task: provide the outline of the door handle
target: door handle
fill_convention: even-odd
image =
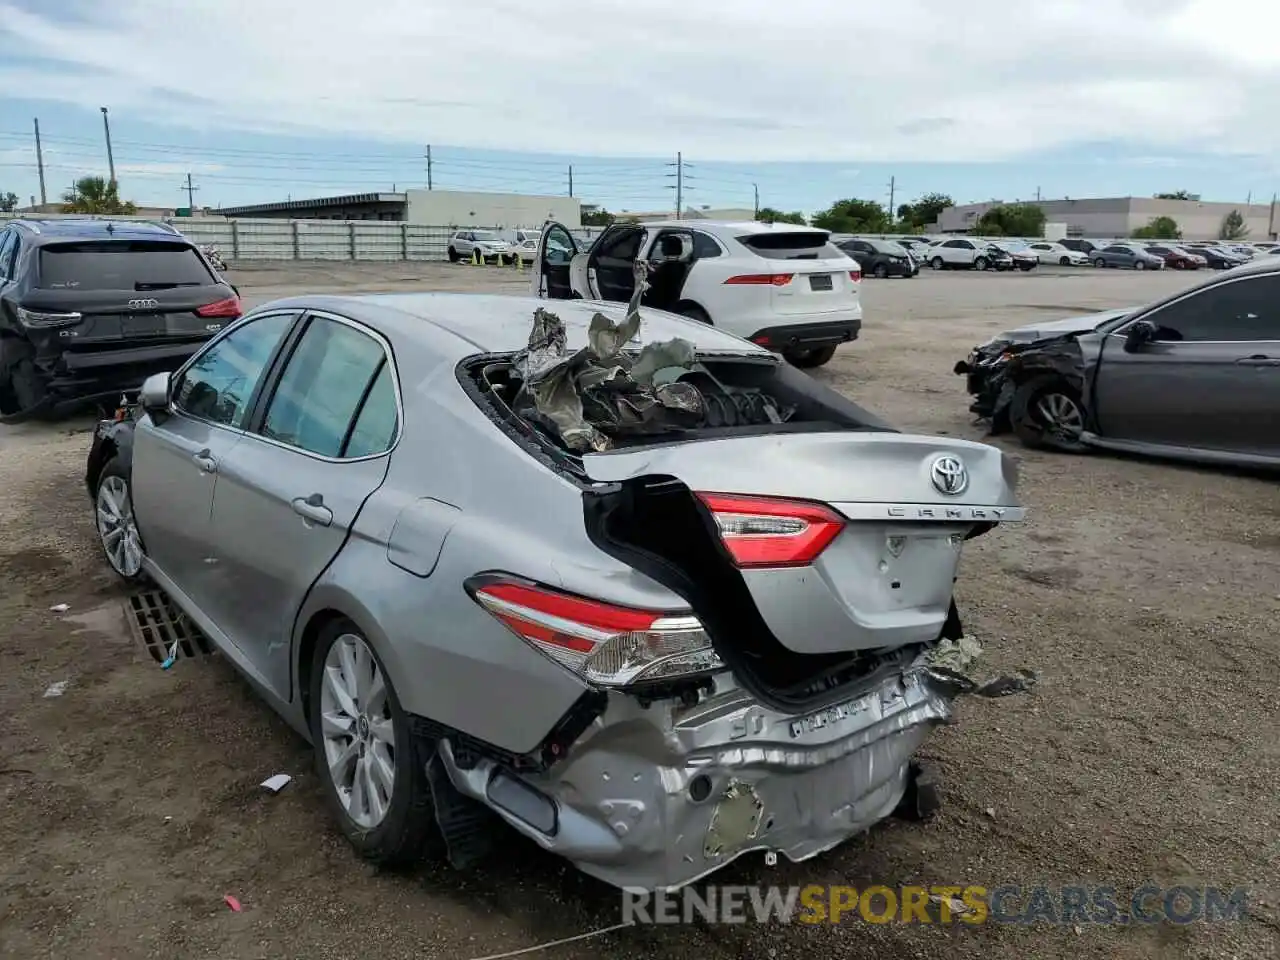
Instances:
[[[1264,366],[1280,366],[1280,357],[1271,357],[1266,355],[1258,354],[1236,360],[1235,363],[1241,365]]]
[[[321,526],[330,526],[334,517],[331,510],[324,506],[322,496],[316,492],[305,498],[295,498],[292,502],[292,508],[294,512],[306,520]]]
[[[217,466],[217,461],[213,458],[209,449],[205,448],[198,453],[194,454],[192,458],[194,462],[202,472],[208,473],[212,473],[216,472]]]

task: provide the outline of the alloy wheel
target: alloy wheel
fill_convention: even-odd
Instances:
[[[1043,394],[1035,401],[1035,410],[1037,416],[1048,432],[1072,440],[1077,439],[1083,431],[1083,416],[1080,408],[1073,398],[1063,393],[1051,391]]]
[[[122,477],[112,475],[104,478],[99,486],[96,498],[96,511],[98,531],[109,561],[116,572],[127,579],[137,576],[141,569],[143,553],[133,513],[128,484]]]
[[[395,784],[395,734],[386,682],[379,665],[366,641],[358,635],[347,633],[336,638],[326,655],[321,686],[320,721],[326,767],[338,798],[349,817],[359,826],[368,830],[376,828],[386,816],[391,803]]]

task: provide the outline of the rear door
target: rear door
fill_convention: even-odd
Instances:
[[[38,249],[35,286],[25,299],[29,308],[79,312],[84,322],[66,331],[65,345],[71,349],[93,349],[139,341],[188,341],[208,338],[241,314],[239,302],[229,287],[212,272],[197,250],[187,242],[114,240],[47,244]]]
[[[206,347],[172,378],[170,414],[140,419],[133,440],[131,489],[138,525],[148,558],[201,610],[211,601],[209,526],[214,490],[222,460],[240,440],[250,407],[272,359],[298,316],[291,311],[257,315]]]
[[[615,224],[607,229],[591,247],[586,257],[588,279],[594,296],[600,299],[618,302],[628,302],[635,288],[635,261],[639,257],[648,237],[645,227],[629,224]]]
[[[724,535],[752,516],[779,526],[752,536],[769,550],[785,536],[828,541],[816,556],[799,563],[736,565],[761,616],[777,640],[795,653],[810,654],[881,648],[937,639],[947,616],[964,536],[979,522],[1020,519],[1020,514],[1002,452],[988,445],[944,438],[902,435],[885,430],[743,436],[585,455],[581,462],[590,479],[603,483],[650,477],[661,487],[673,476],[691,490],[719,501],[710,520]]]
[[[1107,339],[1095,380],[1094,399],[1100,434],[1109,438],[1264,456],[1280,456],[1280,430],[1275,429],[1280,407],[1280,273],[1242,277],[1207,287],[1137,317],[1157,324],[1157,339],[1130,353],[1122,348],[1127,325]]]
[[[400,425],[398,386],[390,348],[380,336],[350,319],[329,314],[311,314],[277,377],[261,399],[246,434],[222,460],[213,500],[210,542],[218,588],[205,609],[272,690],[286,699],[290,694],[289,640],[295,615],[309,590],[341,548],[366,498],[382,484]]]

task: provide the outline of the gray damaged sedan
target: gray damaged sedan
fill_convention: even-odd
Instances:
[[[510,827],[597,878],[619,886],[669,890],[693,881],[751,850],[803,860],[835,846],[907,804],[929,805],[913,754],[935,724],[949,721],[956,695],[985,691],[952,655],[968,650],[951,592],[963,542],[1024,514],[1015,497],[1015,466],[993,446],[901,433],[758,346],[687,319],[626,305],[565,301],[549,314],[533,299],[431,294],[290,298],[255,309],[174,372],[148,379],[135,406],[98,425],[86,470],[103,547],[113,570],[130,581],[149,576],[312,745],[336,820],[361,855],[384,864],[440,853],[459,866],[472,863]]]

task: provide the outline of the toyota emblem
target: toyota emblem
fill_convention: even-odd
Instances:
[[[953,456],[941,456],[934,460],[930,468],[930,477],[935,488],[941,493],[954,496],[963,493],[968,485],[968,472],[962,461],[958,458]]]

